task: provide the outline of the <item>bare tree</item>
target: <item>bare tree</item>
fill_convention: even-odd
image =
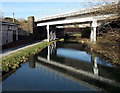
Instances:
[[[101,53],[110,59],[112,59],[113,62],[120,64],[118,61],[118,57],[120,54],[118,51],[119,46],[120,34],[119,36],[120,31],[119,27],[120,27],[120,1],[119,2],[116,0],[109,0],[111,1],[106,0],[102,0],[102,2],[100,2],[94,3],[90,1],[92,0],[87,0],[89,1],[88,5],[92,5],[90,6],[97,4],[95,5],[99,7],[97,7],[93,6],[95,7],[93,9],[96,11],[90,12],[91,17],[93,15],[100,15],[113,14],[113,16],[111,17],[106,18],[104,21],[101,21],[102,25],[101,23],[101,27],[99,27],[99,31],[100,31],[102,35],[99,37],[98,37],[97,41],[96,46],[92,45],[92,46],[96,51],[100,51],[100,53]]]
[[[20,18],[18,19],[20,26],[21,29],[29,32],[28,24],[28,20],[25,20],[24,18]]]

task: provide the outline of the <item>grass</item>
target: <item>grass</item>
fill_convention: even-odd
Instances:
[[[80,37],[82,35],[80,34],[73,34],[70,36]]]
[[[38,53],[39,51],[52,43],[56,41],[49,42],[43,41],[45,42],[42,42],[36,45],[32,46],[28,48],[23,49],[11,54],[8,56],[2,58],[2,67],[1,68],[3,73],[5,73],[17,68],[20,66],[20,63],[25,62],[26,62],[26,61],[30,55]]]

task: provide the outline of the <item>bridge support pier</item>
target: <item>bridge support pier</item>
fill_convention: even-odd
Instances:
[[[46,30],[47,28],[47,41],[49,42],[56,39],[56,31],[55,26],[53,26],[47,25]]]
[[[90,39],[91,37],[91,42],[96,43],[96,34],[97,24],[97,20],[93,20],[91,26],[91,34]]]
[[[47,30],[47,40],[49,43],[50,39],[50,26],[48,24],[46,28]]]

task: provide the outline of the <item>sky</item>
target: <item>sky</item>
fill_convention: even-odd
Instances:
[[[51,0],[29,0],[29,3],[28,0],[5,0],[3,1],[2,2],[2,12],[4,17],[12,17],[13,11],[15,15],[16,20],[17,19],[19,18],[23,18],[27,19],[28,16],[35,16],[36,19],[40,19],[39,18],[53,15],[69,12],[80,10],[80,9],[89,7],[94,4],[100,3],[101,1],[102,0],[98,1],[100,0],[94,2],[94,0],[90,1],[92,0],[68,0],[70,1],[66,0],[57,0],[59,1]]]

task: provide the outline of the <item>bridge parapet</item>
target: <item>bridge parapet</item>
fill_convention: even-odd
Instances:
[[[51,20],[61,18],[72,17],[80,15],[91,14],[95,14],[93,15],[98,14],[106,14],[107,12],[107,14],[111,13],[118,12],[118,2],[113,2],[115,3],[111,3],[106,5],[99,5],[88,8],[85,8],[77,11],[71,12],[60,14],[59,14],[52,16],[41,18],[42,19],[35,21],[37,22]]]

